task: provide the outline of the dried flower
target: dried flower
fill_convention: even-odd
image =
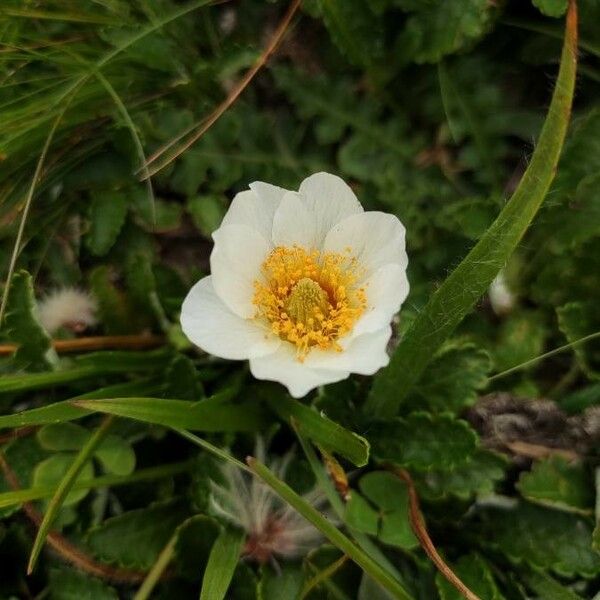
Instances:
[[[214,513],[246,532],[247,536],[243,552],[244,557],[260,563],[273,562],[278,558],[290,559],[302,556],[319,544],[322,539],[321,533],[291,507],[283,502],[269,487],[255,477],[252,477],[234,465],[227,463],[222,468],[224,483],[211,482],[211,507]],[[293,454],[290,452],[283,457],[269,461],[269,467],[280,479],[284,479],[288,467]],[[316,490],[304,496],[305,500],[314,505],[323,500],[322,495]],[[264,446],[260,438],[256,445],[255,455],[262,462],[266,462]]]
[[[303,180],[298,193],[260,182],[251,183],[249,190],[237,194],[219,229],[213,233],[215,245],[211,255],[211,275],[201,280],[191,289],[182,306],[181,322],[184,331],[191,341],[209,353],[228,359],[249,359],[252,373],[257,378],[282,382],[293,396],[301,397],[317,386],[345,379],[351,372],[370,375],[389,362],[386,347],[391,335],[390,322],[406,297],[409,287],[406,275],[405,229],[395,216],[379,212],[365,212],[352,191],[339,177],[325,173],[318,173]]]
[[[38,311],[40,323],[51,334],[62,328],[68,329],[78,334],[96,324],[97,302],[91,295],[77,288],[61,288],[50,293],[38,303]]]

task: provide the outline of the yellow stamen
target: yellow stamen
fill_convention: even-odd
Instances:
[[[257,318],[266,320],[275,334],[296,346],[298,359],[302,361],[312,348],[341,350],[338,339],[350,331],[367,306],[365,289],[357,284],[362,273],[356,259],[350,256],[350,249],[346,249],[346,254],[328,253],[306,250],[297,246],[289,247],[280,246],[274,249],[262,265],[264,281],[255,281],[255,293],[253,302],[257,308]]]

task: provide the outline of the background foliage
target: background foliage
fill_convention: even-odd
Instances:
[[[5,282],[28,193],[32,199],[0,334],[0,342],[19,346],[0,360],[0,441],[5,462],[16,475],[21,492],[0,476],[0,598],[130,598],[166,549],[170,566],[152,592],[156,598],[198,598],[207,564],[227,570],[227,548],[239,549],[239,541],[209,509],[209,479],[218,477],[215,457],[181,437],[181,427],[199,432],[203,439],[241,458],[252,453],[257,431],[269,439],[273,455],[284,453],[302,436],[287,482],[299,492],[324,475],[320,462],[351,473],[349,494],[329,498],[342,528],[398,578],[411,599],[448,600],[460,597],[426,557],[409,527],[407,485],[382,469],[379,460],[393,461],[411,472],[434,543],[461,579],[484,600],[593,598],[600,590],[600,534],[595,526],[600,390],[600,346],[597,338],[535,363],[528,360],[599,331],[600,249],[600,5],[597,0],[580,0],[580,65],[573,117],[555,180],[535,222],[502,272],[512,301],[501,310],[486,295],[434,357],[418,383],[402,399],[396,417],[376,423],[361,411],[373,381],[360,376],[318,391],[300,404],[290,400],[278,386],[251,381],[243,364],[221,361],[196,352],[181,334],[177,313],[188,288],[207,271],[211,237],[234,194],[256,179],[294,189],[307,174],[325,169],[349,181],[366,208],[395,212],[407,228],[411,292],[399,318],[397,339],[407,330],[435,290],[492,223],[521,178],[540,132],[559,60],[566,1],[492,2],[485,0],[305,0],[277,54],[215,125],[178,159],[152,177],[151,187],[139,180],[144,159],[210,113],[257,58],[287,8],[283,2],[226,2],[221,4],[108,0],[94,2],[6,0],[0,9],[0,263]],[[340,551],[328,543],[299,561],[259,566],[246,562],[230,565],[231,586],[219,596],[234,599],[385,599],[387,594],[351,560],[311,587],[312,578],[340,558]],[[68,355],[57,353],[37,316],[36,300],[65,285],[90,290],[99,304],[99,321],[85,335],[157,334],[166,342],[154,350],[111,350]],[[55,551],[43,551],[32,576],[25,575],[34,535],[24,501],[43,514],[55,489],[70,471],[73,485],[59,503],[52,526],[106,572],[75,568]],[[104,418],[96,412],[118,415],[103,438],[92,439]],[[87,458],[79,473],[72,468],[76,456]],[[46,155],[37,181],[33,177],[42,151]],[[64,329],[51,337],[69,339],[75,335]]]

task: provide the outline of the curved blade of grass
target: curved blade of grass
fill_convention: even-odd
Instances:
[[[71,491],[80,490],[85,490],[126,485],[139,482],[148,481],[169,477],[191,470],[195,466],[195,461],[191,460],[138,470],[128,475],[104,475],[88,480],[76,481],[71,488]],[[0,509],[17,505],[27,502],[51,497],[55,492],[55,486],[39,486],[0,493]]]
[[[279,496],[319,530],[333,544],[343,552],[395,598],[401,600],[412,600],[412,598],[393,577],[336,527],[287,485],[273,474],[268,468],[253,457],[248,457],[246,461],[252,471],[261,479]]]
[[[265,425],[264,412],[256,402],[233,403],[216,398],[210,398],[196,403],[183,400],[156,398],[118,398],[102,400],[76,400],[72,402],[74,406],[92,411],[101,412],[176,429],[186,429],[209,432],[256,431]]]
[[[79,452],[58,485],[45,513],[37,532],[30,556],[27,571],[28,576],[32,573],[51,527],[66,497],[71,489],[82,469],[92,457],[95,451],[108,432],[113,422],[113,417],[109,415],[84,445]]]
[[[200,596],[200,600],[224,600],[236,567],[240,558],[241,551],[244,540],[244,536],[242,531],[225,527],[217,538],[211,550],[204,574]]]
[[[177,541],[177,531],[169,540],[160,553],[156,561],[148,573],[142,584],[133,598],[133,600],[147,600],[150,596],[163,573],[172,559],[174,554]]]
[[[289,422],[293,419],[307,436],[319,445],[328,450],[340,454],[358,467],[368,464],[370,447],[366,439],[350,431],[311,408],[289,397],[281,395],[275,398],[267,398],[267,402],[272,410],[282,419]]]
[[[437,350],[450,335],[484,292],[515,249],[544,199],[555,173],[568,125],[575,84],[577,43],[577,12],[574,0],[569,4],[560,68],[549,110],[535,151],[518,187],[497,218],[475,246],[435,293],[409,329],[392,357],[389,365],[376,378],[365,406],[367,414],[383,418],[395,415],[404,397],[419,378]]]

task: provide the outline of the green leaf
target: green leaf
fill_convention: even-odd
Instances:
[[[467,499],[474,495],[485,495],[493,493],[496,482],[504,478],[509,461],[503,456],[479,448],[469,461],[450,470],[431,469],[420,473],[414,473],[413,477],[420,496],[432,500],[438,500],[452,496],[462,499]]]
[[[378,537],[383,543],[402,548],[409,549],[418,546],[418,541],[413,534],[408,516],[408,491],[405,483],[391,473],[385,472],[373,472],[362,477],[359,483],[359,487],[364,496],[370,500],[378,509],[378,526],[376,530]]]
[[[491,368],[491,363],[488,353],[471,343],[458,341],[450,341],[443,346],[426,369],[419,384],[409,398],[411,406],[418,407],[424,403],[433,410],[458,412],[464,408],[472,405],[478,397],[478,392],[488,384],[488,374]]]
[[[344,522],[350,527],[356,530],[373,535],[378,535],[380,517],[378,511],[373,508],[365,498],[356,491],[353,490],[348,501],[345,506]]]
[[[575,81],[577,33],[576,26],[576,5],[571,4],[566,30],[560,70],[547,118],[531,161],[514,194],[491,226],[467,256],[436,291],[404,336],[387,367],[378,374],[365,407],[365,414],[383,417],[395,416],[403,399],[420,377],[431,359],[487,288],[516,247],[539,208],[553,179],[568,124]],[[462,11],[463,7],[457,3],[457,10]],[[455,3],[444,3],[446,7]]]
[[[67,499],[73,485],[80,475],[84,479],[91,479],[94,475],[91,460],[94,452],[107,433],[113,422],[113,417],[107,417],[104,421],[89,438],[81,448],[79,452],[73,459],[59,481],[54,494],[49,503],[37,532],[31,552],[27,570],[28,574],[33,573],[37,560],[46,540],[48,534],[57,516]],[[48,482],[42,482],[42,486]]]
[[[186,208],[198,230],[207,238],[219,227],[226,212],[226,207],[222,197],[215,195],[204,195],[202,196],[195,196],[188,199]]]
[[[445,470],[456,468],[470,461],[477,448],[477,435],[466,422],[455,418],[448,414],[433,415],[421,412],[413,413],[404,419],[398,418],[384,422],[377,422],[368,431],[374,455],[380,460],[390,461],[403,466],[408,466],[418,470],[440,469]]]
[[[346,55],[351,62],[359,66],[367,66],[382,56],[382,50],[383,30],[381,18],[372,11],[368,3],[358,0],[318,0],[322,18],[334,42],[342,53]]]
[[[239,560],[244,537],[242,531],[224,528],[216,540],[210,553],[203,578],[200,596],[200,600],[222,600],[226,598],[227,592]]]
[[[410,0],[400,0],[400,4],[415,12],[407,19],[405,28],[398,38],[397,47],[406,59],[411,59],[418,63],[436,63],[444,56],[462,49],[484,35],[491,24],[494,8],[485,0],[465,0],[450,2],[435,0],[427,2],[414,2]]]
[[[155,199],[153,205],[148,202],[147,193],[143,188],[137,188],[133,196],[132,209],[136,217],[136,222],[145,229],[153,233],[162,233],[171,231],[178,228],[181,224],[182,212],[182,206],[178,203],[166,201],[159,198]]]
[[[574,463],[557,455],[534,463],[531,471],[522,473],[516,486],[522,496],[531,502],[563,510],[584,514],[591,514],[593,506],[593,496],[590,482],[586,474],[586,470],[581,463]]]
[[[127,512],[115,517],[109,518],[100,525],[89,530],[86,539],[88,546],[100,559],[123,566],[133,568],[147,569],[151,567],[179,524],[184,521],[188,513],[184,503],[177,501],[171,501],[163,503],[157,503],[148,507]]]
[[[54,568],[50,570],[49,577],[50,600],[118,600],[119,597],[114,589],[99,579],[89,576],[78,570],[62,567],[59,569]]]
[[[557,18],[563,16],[567,10],[568,4],[568,0],[532,0],[533,4],[539,9],[541,13],[547,16]]]
[[[195,515],[182,523],[177,529],[174,560],[178,571],[185,578],[191,581],[199,582],[203,574],[203,568],[206,564],[212,548],[222,528],[216,520],[205,515]]]
[[[104,256],[112,248],[125,221],[127,210],[127,199],[124,191],[103,190],[92,192],[89,209],[90,228],[85,238],[86,245],[94,256]]]
[[[89,440],[90,434],[84,427],[71,423],[65,423],[63,424],[57,423],[48,425],[40,429],[36,434],[38,441],[43,448],[54,452],[78,450]]]
[[[251,469],[286,502],[319,530],[336,546],[367,573],[385,589],[389,591],[400,600],[411,600],[411,595],[403,589],[400,583],[359,547],[318,511],[297,494],[284,482],[279,479],[266,467],[255,459],[246,459]]]
[[[523,577],[528,586],[538,595],[540,600],[583,600],[583,598],[570,589],[564,586],[544,572],[539,570],[532,570]]]
[[[12,357],[18,367],[34,370],[46,369],[56,364],[58,359],[51,345],[51,338],[39,322],[31,275],[25,271],[19,271],[13,277],[8,300],[5,324],[8,338],[12,342],[18,344],[18,348]]]
[[[327,450],[341,455],[357,466],[363,466],[367,464],[369,457],[369,443],[365,438],[349,431],[311,408],[285,395],[281,394],[276,397],[267,397],[267,401],[272,410],[282,419],[288,422],[292,420],[302,433]]]
[[[463,556],[457,561],[451,565],[452,569],[462,582],[475,594],[481,598],[487,600],[503,600],[504,596],[500,592],[495,582],[491,571],[487,563],[477,554]],[[435,579],[437,588],[440,595],[440,600],[463,600],[463,595],[460,593],[438,572]]]
[[[164,391],[165,395],[176,398],[198,401],[205,397],[204,389],[200,377],[199,372],[192,360],[183,354],[177,354],[172,360],[167,368],[165,375],[165,387]]]
[[[117,398],[104,400],[79,400],[73,401],[73,405],[92,411],[101,412],[168,427],[198,431],[255,431],[260,430],[264,423],[264,417],[262,409],[256,402],[250,401],[239,403],[224,402],[218,398],[194,402],[156,398]]]
[[[257,593],[258,600],[297,600],[300,596],[305,578],[305,575],[300,565],[285,564],[279,573],[272,568],[264,566],[261,570]]]
[[[52,455],[39,463],[35,468],[33,476],[33,483],[34,487],[44,488],[49,487],[55,490],[68,471],[74,461],[75,455],[62,453]],[[64,501],[64,506],[72,506],[80,501],[87,495],[89,490],[82,488],[69,492]],[[93,464],[87,463],[76,479],[77,483],[81,484],[83,482],[92,479],[94,475]]]
[[[127,333],[133,331],[132,322],[129,305],[125,296],[113,283],[111,270],[106,264],[93,269],[89,275],[90,285],[94,295],[98,302],[98,311],[102,325],[108,335],[115,335]]]
[[[558,320],[560,329],[565,335],[570,344],[586,336],[600,332],[600,312],[596,301],[572,302],[557,309]],[[583,344],[574,345],[573,350],[581,367],[590,378],[600,379],[600,340],[591,340]]]
[[[526,503],[522,503],[513,508],[491,508],[480,511],[485,520],[485,529],[480,532],[485,543],[500,551],[515,563],[525,563],[535,568],[549,569],[564,577],[573,577],[577,575],[588,578],[595,577],[600,571],[600,556],[592,548],[592,532],[589,523],[579,516]]]

